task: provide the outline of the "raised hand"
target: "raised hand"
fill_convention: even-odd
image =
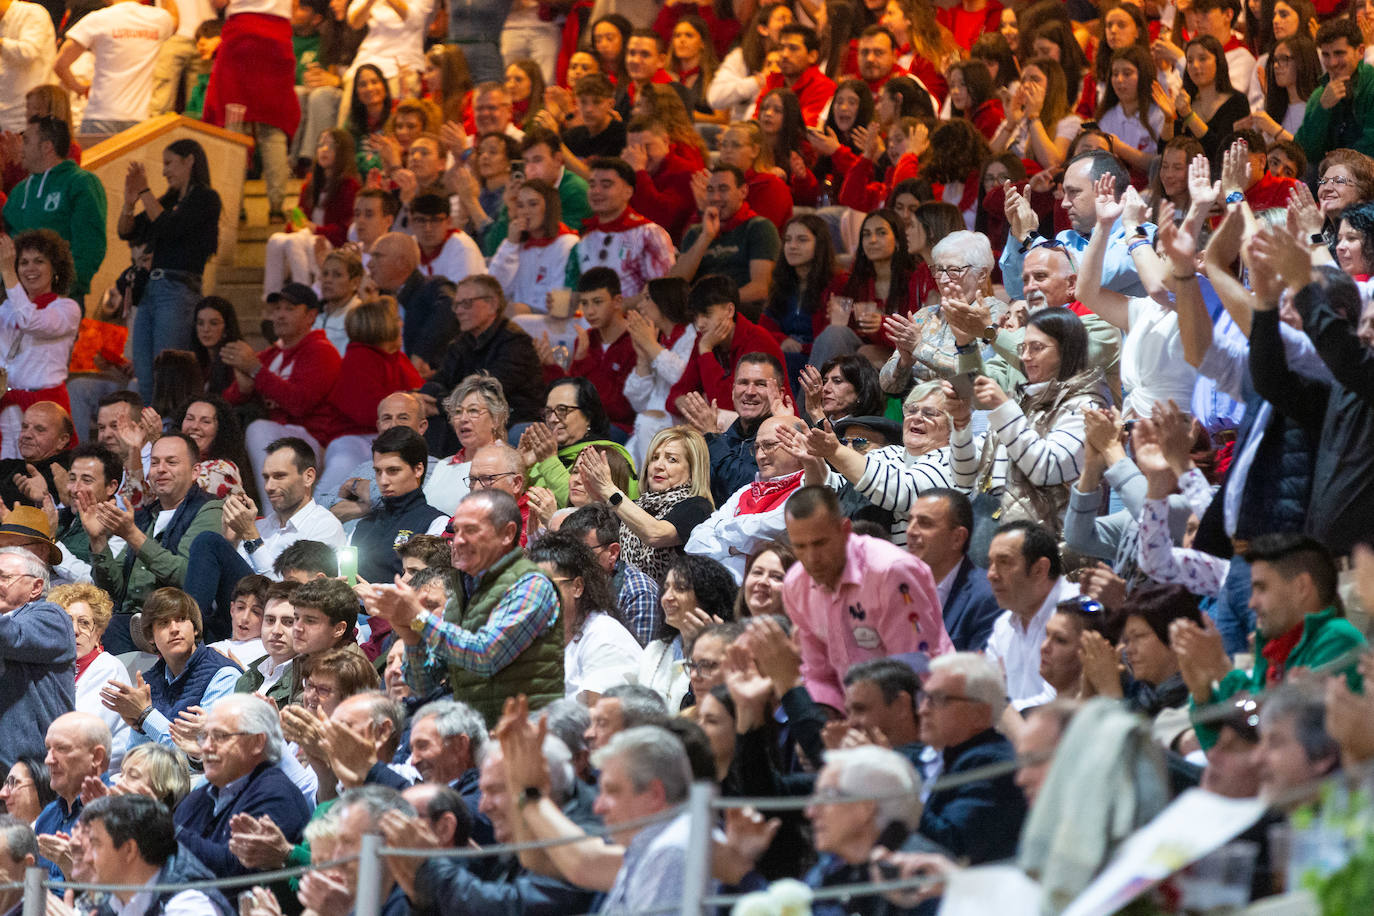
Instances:
[[[1205,155],[1199,154],[1190,162],[1188,170],[1188,187],[1192,210],[1205,215],[1211,212],[1217,201],[1221,196],[1221,181],[1211,182],[1211,167]]]
[[[717,427],[719,410],[715,399],[708,404],[700,392],[690,392],[679,397],[675,403],[676,412],[690,425],[704,435],[721,432]]]
[[[822,389],[823,381],[819,371],[815,366],[808,364],[801,369],[798,380],[804,396],[803,405],[808,415],[814,418],[823,417],[822,400]]]
[[[1300,241],[1306,241],[1322,233],[1323,217],[1319,207],[1313,196],[1310,188],[1303,182],[1297,182],[1290,192],[1288,204],[1288,218],[1287,223],[1289,232]]]
[[[842,145],[835,131],[827,126],[823,128],[808,128],[807,133],[808,140],[814,150],[821,155],[832,156]]]
[[[1086,406],[1082,410],[1085,427],[1085,441],[1088,447],[1100,454],[1104,453],[1119,443],[1123,424],[1119,411],[1114,407],[1103,409]]]
[[[1196,702],[1200,704],[1210,702],[1212,695],[1211,684],[1223,678],[1231,667],[1225,652],[1221,635],[1208,615],[1204,615],[1203,627],[1184,619],[1172,621],[1169,629],[1170,647],[1178,658],[1181,674]]]
[[[1181,476],[1193,467],[1191,455],[1194,438],[1194,421],[1189,415],[1182,411],[1171,398],[1166,402],[1156,402],[1152,411],[1151,424],[1157,432],[1159,443],[1163,451],[1164,456],[1176,474]]]
[[[1093,631],[1086,631],[1081,635],[1079,655],[1082,666],[1082,673],[1085,684],[1093,695],[1118,698],[1122,697],[1121,676],[1125,669],[1118,652],[1101,634]]]
[[[135,685],[130,685],[115,681],[109,681],[100,691],[102,703],[105,707],[114,711],[131,727],[137,723],[146,709],[151,706],[151,688],[144,681],[141,672],[135,672]]]
[[[1228,195],[1233,192],[1242,192],[1249,186],[1251,175],[1248,144],[1242,138],[1234,142],[1223,154],[1220,183],[1222,192]]]
[[[1096,197],[1096,216],[1097,224],[1105,228],[1111,227],[1122,214],[1123,206],[1115,193],[1115,177],[1110,173],[1103,173],[1094,183],[1094,189]]]
[[[532,423],[525,429],[519,441],[518,448],[525,460],[527,467],[532,467],[541,461],[554,457],[557,452],[557,439],[545,423]]]
[[[800,669],[801,665],[800,652],[793,640],[774,619],[767,617],[749,619],[744,643],[761,673],[772,682],[776,694],[780,696],[801,683]]]
[[[696,206],[699,212],[704,212],[708,205],[707,192],[710,174],[708,169],[699,169],[691,175],[691,188]]]
[[[1004,214],[1008,222],[1013,237],[1018,240],[1022,240],[1030,233],[1038,230],[1039,218],[1028,198],[1019,191],[1011,181],[1007,181],[1003,183],[1004,195]]]
[[[974,396],[975,404],[980,408],[986,410],[993,410],[1007,402],[1009,398],[1007,394],[996,381],[986,376],[979,376],[974,382]]]

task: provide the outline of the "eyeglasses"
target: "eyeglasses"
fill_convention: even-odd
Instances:
[[[690,661],[683,662],[683,669],[689,674],[699,674],[705,676],[709,676],[713,674],[721,668],[722,662],[714,660]]]
[[[462,299],[454,300],[453,307],[455,310],[460,309],[466,310],[474,307],[476,303],[494,299],[493,295],[481,295]]]
[[[230,731],[211,730],[201,734],[198,740],[199,744],[203,746],[219,745],[234,737],[245,736],[252,734],[244,731]]]
[[[864,451],[870,446],[870,440],[865,437],[839,437],[838,442],[844,446],[849,447],[857,451]]]
[[[931,268],[931,272],[937,280],[943,276],[956,281],[962,279],[969,271],[973,269],[973,265],[951,266],[937,265]]]
[[[483,407],[472,407],[468,408],[461,408],[453,410],[450,415],[452,419],[464,418],[471,419],[479,419],[485,414],[490,414],[490,409]]]
[[[3,788],[5,791],[12,792],[31,786],[35,784],[32,780],[22,781],[12,776],[8,776],[3,783]]]
[[[507,477],[518,477],[523,475],[518,472],[503,472],[503,473],[488,475],[470,475],[467,479],[468,486],[471,490],[488,489],[494,486],[497,481]]]
[[[1052,345],[1037,341],[1024,342],[1016,346],[1016,352],[1018,356],[1023,356],[1028,355],[1035,356],[1048,349]]]
[[[776,440],[768,441],[760,440],[756,440],[754,444],[754,451],[757,453],[770,453],[781,447],[782,443]]]
[[[914,407],[906,413],[906,418],[911,419],[920,416],[930,420],[938,420],[944,418],[946,415],[944,411],[940,409],[931,407]]]
[[[918,706],[923,703],[928,705],[932,708],[943,708],[955,702],[962,702],[982,704],[982,700],[960,695],[946,694],[938,691],[932,692],[921,690],[917,695]]]
[[[1353,180],[1339,176],[1321,177],[1317,182],[1318,188],[1323,187],[1329,184],[1339,187],[1355,186],[1357,183]]]
[[[32,574],[20,573],[0,573],[0,584],[7,586],[16,579],[25,578],[38,578]]]
[[[554,407],[547,407],[543,410],[542,415],[545,422],[549,422],[555,417],[560,421],[565,420],[568,415],[572,412],[581,410],[575,405],[558,405]]]
[[[1294,57],[1290,55],[1271,55],[1271,58],[1274,64],[1289,64],[1294,61]]]

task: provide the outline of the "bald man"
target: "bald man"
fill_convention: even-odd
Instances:
[[[398,232],[389,232],[379,237],[372,249],[368,273],[380,293],[395,296],[403,312],[403,349],[412,359],[422,376],[428,378],[457,334],[458,326],[453,312],[455,291],[454,284],[443,276],[426,277],[420,270],[421,256],[419,245],[412,236]]]
[[[87,778],[103,776],[110,763],[112,738],[109,728],[100,717],[84,712],[70,712],[56,718],[48,728],[45,739],[46,754],[45,763],[49,770],[51,786],[57,797],[44,808],[34,822],[40,849],[54,876],[61,877],[61,873],[52,862],[66,857],[68,837],[82,809],[81,788]]]
[[[66,454],[76,443],[75,428],[67,409],[52,401],[37,401],[24,411],[17,440],[17,458],[0,459],[0,497],[8,507],[17,502],[41,507],[44,493],[52,494],[54,505],[60,504],[52,479],[52,465],[59,464],[66,465]],[[11,453],[6,442],[5,454]]]
[[[315,497],[318,503],[328,508],[342,523],[361,518],[381,505],[382,497],[375,478],[369,441],[366,457],[340,475],[331,468],[327,468]],[[421,400],[415,393],[397,392],[383,399],[378,405],[377,434],[397,426],[405,426],[424,436],[429,426]],[[426,494],[434,475],[437,460],[432,454],[427,457]]]

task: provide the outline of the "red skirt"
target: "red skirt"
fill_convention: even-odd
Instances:
[[[206,93],[203,120],[219,127],[225,125],[225,105],[236,103],[246,106],[245,122],[262,123],[281,129],[289,136],[293,134],[300,120],[300,107],[294,89],[297,64],[292,49],[290,21],[281,17],[254,13],[240,13],[230,17],[224,22],[221,44],[216,54]]]

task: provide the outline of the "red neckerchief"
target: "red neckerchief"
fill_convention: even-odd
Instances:
[[[670,334],[666,336],[660,333],[658,338],[660,345],[666,349],[671,349],[674,344],[679,340],[686,331],[687,324],[675,324]]]
[[[90,665],[103,651],[103,647],[98,643],[93,650],[85,655],[76,660],[76,670],[75,679],[79,681],[85,671]]]
[[[518,124],[522,123],[528,111],[531,99],[527,98],[525,100],[512,103],[512,122]]]
[[[1266,669],[1266,685],[1271,686],[1281,683],[1285,676],[1287,659],[1300,640],[1304,629],[1303,625],[1299,624],[1281,636],[1267,642],[1260,652],[1268,663]]]
[[[465,447],[460,446],[459,450],[449,460],[450,465],[456,465],[461,464],[469,460],[466,456],[465,451]]]
[[[31,298],[31,300],[37,309],[42,310],[59,298],[58,295],[52,292],[47,292]]]
[[[641,226],[649,224],[649,220],[627,206],[619,216],[609,222],[603,223],[594,214],[583,221],[583,234],[598,231],[602,231],[610,233],[626,231]]]
[[[747,202],[742,203],[738,210],[727,220],[722,221],[720,228],[720,234],[723,234],[739,227],[758,214],[750,207]]]
[[[777,508],[797,489],[801,486],[804,471],[799,470],[790,474],[764,481],[755,481],[741,494],[736,511],[736,516],[765,513]]]
[[[685,85],[687,79],[701,72],[701,67],[699,66],[689,68],[678,73],[677,76],[677,81]]]
[[[450,228],[443,241],[439,244],[431,255],[426,255],[421,248],[421,267],[428,267],[443,251],[449,238],[457,234],[461,230],[454,228]]]
[[[1249,50],[1248,46],[1244,42],[1237,34],[1233,32],[1229,41],[1223,47],[1223,52],[1225,53],[1238,48]]]
[[[571,228],[560,222],[558,230],[554,235],[547,238],[527,238],[521,245],[528,247],[539,248],[546,247],[551,244],[559,237],[563,235],[577,235]]]

